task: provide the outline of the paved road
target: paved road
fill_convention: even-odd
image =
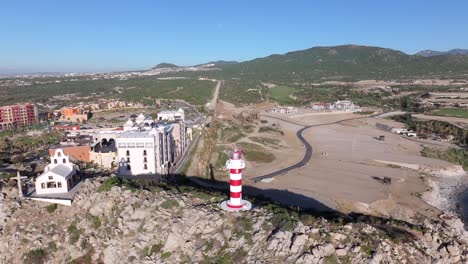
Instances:
[[[260,176],[252,177],[248,179],[253,181],[258,182],[264,179],[270,178],[281,175],[288,172],[301,167],[307,164],[311,160],[313,152],[313,149],[309,142],[302,135],[304,131],[310,128],[329,125],[338,124],[342,122],[353,120],[369,118],[374,116],[366,116],[346,119],[334,122],[322,124],[307,126],[290,121],[282,118],[266,115],[261,116],[272,118],[300,126],[304,127],[297,131],[296,135],[299,140],[303,143],[305,147],[305,151],[304,156],[301,161],[289,166],[279,170]]]
[[[175,169],[174,170],[173,174],[178,174],[182,173],[185,166],[187,162],[191,159],[193,154],[193,150],[197,144],[200,137],[200,133],[198,133],[195,137],[190,143],[183,156],[177,164]]]

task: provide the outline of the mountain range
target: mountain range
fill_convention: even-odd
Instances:
[[[453,54],[446,53],[435,56],[428,56],[429,52],[412,55],[396,50],[378,47],[354,45],[340,45],[342,46],[314,47],[309,49],[290,52],[283,54],[275,54],[265,57],[242,62],[212,63],[219,71],[207,72],[203,74],[216,78],[235,78],[294,83],[299,83],[315,81],[348,81],[368,79],[397,79],[420,78],[464,77],[468,76],[468,56],[462,55],[461,50],[453,50]]]
[[[468,49],[452,49],[448,51],[443,51],[425,50],[421,51],[415,54],[421,56],[428,57],[442,55],[468,55]]]

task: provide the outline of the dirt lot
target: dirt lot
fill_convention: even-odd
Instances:
[[[374,160],[380,160],[404,163],[417,164],[433,168],[444,168],[452,165],[444,161],[425,158],[419,155],[421,148],[420,143],[407,140],[398,135],[375,129],[374,123],[382,121],[370,118],[341,122],[343,123],[312,127],[304,132],[304,136],[311,144],[313,148],[313,155],[311,161],[307,165],[277,177],[272,182],[251,184],[264,189],[275,189],[286,190],[312,198],[331,208],[335,208],[344,211],[360,211],[384,214],[408,218],[414,217],[413,208],[418,208],[418,213],[427,214],[435,213],[434,209],[418,198],[418,193],[426,191],[427,187],[417,171],[383,164]],[[262,175],[298,161],[302,158],[304,148],[295,137],[289,137],[287,141],[288,147],[282,153],[275,153],[279,162],[260,166],[254,166],[248,165],[245,171],[245,178]],[[360,115],[348,114],[302,116],[296,119],[282,115],[281,118],[306,125],[314,125],[327,124],[342,120],[363,117]],[[284,130],[293,135],[301,127],[284,121],[275,120]],[[386,186],[375,178],[391,177],[393,183]],[[294,203],[289,196],[275,198],[288,203]],[[304,201],[296,201],[298,206],[309,207]],[[385,141],[380,141],[375,138],[380,135],[386,135]]]

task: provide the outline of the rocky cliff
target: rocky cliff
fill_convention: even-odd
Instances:
[[[14,190],[4,187],[0,196],[0,263],[466,263],[468,259],[467,235],[457,220],[445,215],[435,220],[421,219],[419,224],[410,224],[405,222],[362,215],[341,216],[300,212],[263,202],[251,212],[229,213],[219,210],[218,203],[226,197],[217,196],[195,189],[166,188],[154,187],[145,190],[133,188],[123,185],[97,189],[105,179],[86,179],[72,207],[49,205],[33,201],[16,199]]]

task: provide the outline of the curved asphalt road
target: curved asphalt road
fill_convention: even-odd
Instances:
[[[324,126],[336,124],[346,121],[361,119],[369,118],[375,115],[361,117],[351,118],[329,123],[314,125],[307,126],[300,124],[284,119],[266,115],[262,115],[269,118],[276,119],[296,125],[304,127],[297,131],[296,135],[299,140],[303,143],[306,149],[302,160],[290,166],[284,168],[277,171],[273,172],[260,176],[252,177],[248,180],[252,180],[256,183],[264,179],[271,178],[301,167],[305,165],[310,161],[312,157],[313,149],[309,142],[303,137],[302,133],[307,129],[314,127]]]

